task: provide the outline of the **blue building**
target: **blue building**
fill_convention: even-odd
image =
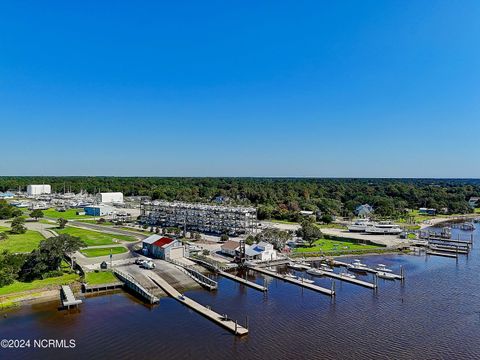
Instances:
[[[110,215],[114,213],[114,208],[107,206],[101,205],[97,205],[99,206],[89,206],[84,208],[85,214],[85,215],[94,216],[103,216]]]

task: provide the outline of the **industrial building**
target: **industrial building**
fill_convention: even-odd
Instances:
[[[43,184],[44,185],[28,185],[27,188],[27,195],[30,196],[35,196],[45,194],[51,194],[51,185],[47,185]]]
[[[123,193],[119,192],[104,192],[106,193],[101,193],[97,194],[97,198],[98,202],[102,203],[119,204],[123,204],[124,200],[123,197]]]
[[[101,205],[92,205],[94,206],[90,206],[84,207],[84,209],[85,215],[94,216],[105,216],[113,214],[115,210],[115,208],[109,206]]]
[[[142,243],[143,251],[144,255],[165,260],[172,260],[181,258],[185,256],[185,248],[179,240],[174,239],[155,234],[145,239]]]
[[[257,209],[250,207],[232,207],[197,204],[178,202],[155,201],[153,202],[146,202],[141,204],[141,217],[143,222],[152,225],[157,225],[165,227],[181,227],[188,231],[192,230],[207,233],[213,233],[220,234],[225,233],[232,235],[255,232],[258,226],[257,213]]]

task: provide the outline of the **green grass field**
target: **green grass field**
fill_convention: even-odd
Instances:
[[[86,219],[93,218],[92,216],[82,215],[77,215],[76,212],[79,211],[83,211],[83,209],[79,208],[81,209],[70,209],[63,212],[56,211],[55,209],[51,209],[45,210],[43,212],[45,217],[58,219],[59,218],[63,218],[68,220],[81,219]]]
[[[9,285],[0,288],[0,296],[6,295],[19,292],[27,291],[44,288],[55,287],[62,285],[69,284],[78,280],[79,276],[76,274],[66,274],[59,277],[55,277],[39,280],[35,280],[29,283],[22,282],[16,281]]]
[[[299,253],[318,252],[326,252],[340,251],[359,250],[378,249],[382,247],[370,245],[357,244],[350,242],[322,239],[316,240],[312,247],[304,247],[296,248],[295,252]]]
[[[14,253],[27,253],[37,248],[39,244],[45,238],[38,232],[29,230],[24,234],[10,234],[8,231],[11,229],[4,227],[0,227],[0,232],[7,232],[8,238],[4,240],[0,240],[0,251],[4,250],[8,250]]]
[[[118,254],[124,253],[128,251],[125,247],[121,246],[116,247],[96,248],[84,249],[80,250],[81,253],[87,257],[93,257],[106,256],[112,253],[113,255]]]
[[[90,272],[85,274],[85,282],[90,285],[94,285],[105,284],[113,283],[119,281],[114,274],[110,271],[103,271],[101,272]]]
[[[56,232],[60,234],[67,234],[81,238],[85,242],[87,246],[110,245],[116,243],[112,240],[115,239],[126,241],[135,241],[134,237],[123,235],[116,235],[104,233],[96,231],[89,230],[71,227],[67,227],[64,229],[55,229]]]

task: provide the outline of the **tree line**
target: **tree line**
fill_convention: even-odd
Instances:
[[[121,191],[127,196],[146,196],[156,199],[210,203],[217,197],[222,197],[225,203],[236,205],[258,206],[260,220],[269,218],[295,221],[299,221],[299,211],[304,209],[334,216],[352,216],[357,205],[368,203],[373,206],[377,215],[381,217],[397,217],[402,215],[406,209],[417,209],[421,207],[436,208],[439,212],[445,209],[447,213],[467,213],[471,211],[467,200],[473,196],[480,197],[480,180],[470,179],[375,179],[255,178],[169,178],[147,177],[0,177],[0,191],[23,189],[29,184],[35,183],[52,185],[52,191],[57,192],[70,191],[78,193],[82,190],[91,193],[114,191]]]

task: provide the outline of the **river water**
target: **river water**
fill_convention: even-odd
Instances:
[[[150,307],[144,305],[132,296],[123,292],[86,299],[78,312],[57,311],[58,302],[25,307],[10,311],[0,319],[0,339],[56,339],[75,340],[75,349],[40,349],[32,347],[20,350],[0,349],[0,359],[245,359],[480,359],[480,243],[477,243],[468,257],[462,256],[458,260],[434,256],[388,255],[363,257],[361,261],[372,266],[382,262],[398,273],[401,265],[405,268],[406,280],[402,285],[399,281],[380,280],[378,292],[351,284],[336,281],[337,297],[333,300],[327,296],[267,277],[269,290],[267,295],[224,278],[219,278],[219,291],[194,290],[185,293],[194,299],[244,324],[247,314],[250,333],[246,337],[238,338],[172,299],[163,297],[158,306]],[[331,288],[331,279],[315,278],[319,285]],[[252,273],[251,278],[262,284],[264,276]],[[470,233],[454,230],[454,236],[469,237]],[[371,274],[361,279],[372,281]],[[476,238],[480,239],[480,231],[476,229]]]

